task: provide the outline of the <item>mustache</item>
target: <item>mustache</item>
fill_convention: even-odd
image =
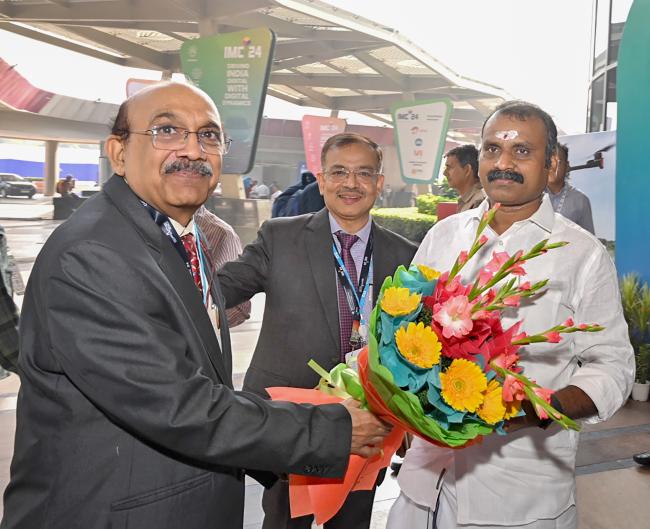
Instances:
[[[343,187],[337,191],[337,195],[348,193],[351,194],[355,194],[360,196],[364,196],[365,194],[363,190],[359,188],[355,188]]]
[[[178,159],[164,166],[163,170],[164,174],[170,174],[175,172],[186,171],[196,173],[202,176],[209,177],[213,175],[212,167],[206,162],[198,160]]]
[[[524,179],[523,175],[519,173],[514,171],[509,171],[493,170],[488,173],[487,178],[488,182],[492,182],[499,179],[506,180],[511,180],[523,185]]]

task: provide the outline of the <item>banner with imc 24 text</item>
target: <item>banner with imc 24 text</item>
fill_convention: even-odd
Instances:
[[[271,69],[276,38],[274,33],[268,28],[257,28],[243,31],[195,39],[184,42],[181,48],[181,60],[183,72],[193,83],[204,91],[212,98],[220,113],[223,126],[226,132],[233,140],[230,150],[223,160],[223,172],[229,174],[244,174],[250,172],[254,164],[254,160],[265,97]]]

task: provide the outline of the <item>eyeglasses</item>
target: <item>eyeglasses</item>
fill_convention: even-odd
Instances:
[[[124,131],[132,134],[151,135],[153,147],[160,150],[167,150],[171,151],[180,150],[186,146],[189,134],[196,134],[200,146],[203,152],[207,154],[217,154],[226,155],[233,140],[224,135],[220,129],[212,127],[203,128],[196,131],[190,131],[184,128],[168,125],[156,126],[144,131]]]
[[[325,176],[331,181],[337,183],[341,183],[346,181],[350,175],[354,175],[361,183],[369,183],[375,180],[379,173],[365,168],[355,169],[348,169],[344,167],[338,167],[324,171]]]

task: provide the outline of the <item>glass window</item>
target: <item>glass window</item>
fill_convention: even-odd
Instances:
[[[613,0],[612,2],[611,23],[624,23],[627,19],[633,0]]]
[[[605,108],[604,101],[604,90],[605,76],[603,74],[593,81],[591,88],[590,115],[589,124],[589,132],[596,132],[604,130],[604,112]]]
[[[606,130],[617,130],[617,102],[607,102],[607,117]]]
[[[606,54],[608,46],[610,0],[597,0],[596,7],[595,35],[594,42],[594,56],[593,71],[594,73],[601,68],[606,65]]]

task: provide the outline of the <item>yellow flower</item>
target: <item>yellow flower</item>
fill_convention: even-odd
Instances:
[[[477,413],[487,424],[495,424],[503,419],[506,411],[502,397],[502,387],[497,381],[493,379],[488,384],[487,390],[484,393],[484,401]]]
[[[425,265],[418,265],[418,268],[427,281],[431,281],[438,278],[441,274],[442,273]]]
[[[411,294],[409,288],[389,287],[384,291],[381,303],[381,308],[387,313],[392,316],[400,316],[407,315],[415,311],[419,305],[421,296],[416,293]]]
[[[510,402],[504,402],[505,408],[504,419],[508,420],[516,416],[520,412],[522,404],[522,401],[514,399]]]
[[[407,328],[403,327],[399,328],[395,335],[397,347],[404,358],[413,364],[423,368],[431,368],[434,364],[438,364],[440,359],[441,345],[435,332],[429,327],[425,327],[422,322],[417,324],[410,322]]]
[[[484,392],[487,387],[487,380],[481,368],[476,364],[463,358],[454,360],[446,371],[440,374],[441,392],[443,399],[453,408],[459,411],[464,411],[475,412],[479,406],[483,403],[484,397]]]

